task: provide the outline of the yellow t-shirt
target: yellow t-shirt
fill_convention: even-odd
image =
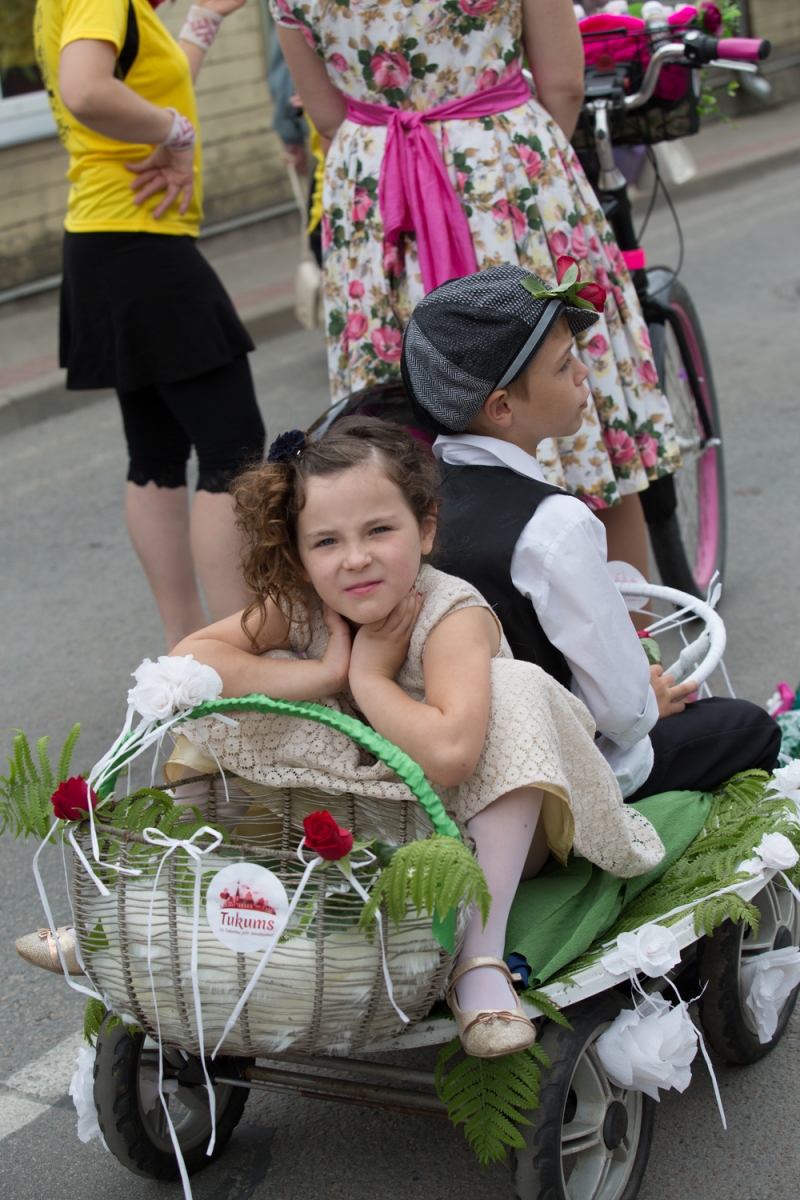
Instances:
[[[71,182],[65,228],[72,232],[131,231],[197,235],[202,214],[201,159],[199,141],[196,145],[194,168],[195,186],[190,207],[182,218],[178,213],[178,201],[174,202],[160,220],[153,220],[152,211],[163,197],[162,191],[136,207],[129,184],[134,177],[123,164],[144,159],[153,147],[116,141],[85,127],[65,108],[58,93],[59,55],[64,46],[81,38],[112,42],[118,57],[125,46],[124,60],[131,58],[131,46],[136,51],[123,82],[140,96],[161,107],[171,107],[189,118],[198,130],[195,96],[187,57],[146,0],[37,0],[34,23],[37,58],[48,93],[61,140],[71,157],[67,175]]]

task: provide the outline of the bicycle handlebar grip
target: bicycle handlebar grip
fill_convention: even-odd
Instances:
[[[723,38],[718,41],[717,56],[723,59],[746,61],[761,61],[767,58],[771,51],[771,43],[767,39],[741,38]]]

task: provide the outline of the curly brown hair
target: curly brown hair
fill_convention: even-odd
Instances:
[[[340,421],[316,441],[309,442],[298,456],[288,462],[263,463],[240,474],[232,488],[238,525],[246,537],[242,574],[253,599],[242,615],[242,628],[254,646],[267,618],[267,601],[275,603],[291,622],[297,607],[307,600],[309,591],[296,545],[297,516],[305,504],[305,481],[315,476],[333,475],[373,460],[378,462],[388,478],[399,488],[418,523],[438,510],[437,467],[427,448],[399,426],[371,417],[354,417]],[[249,618],[257,612],[259,619],[255,634],[249,629]]]

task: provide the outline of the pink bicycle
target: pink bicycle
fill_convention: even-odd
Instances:
[[[744,38],[715,38],[697,28],[697,10],[685,7],[657,25],[629,16],[597,14],[580,21],[586,59],[584,107],[573,143],[610,223],[636,287],[647,323],[660,382],[670,402],[683,461],[682,470],[653,482],[641,496],[653,551],[663,583],[695,595],[704,595],[715,573],[723,576],[726,542],[726,511],[723,450],[718,403],[705,339],[692,298],[678,278],[680,268],[649,267],[633,222],[628,185],[614,158],[614,146],[644,146],[697,133],[699,125],[700,69],[706,65],[751,73],[770,52],[770,42]],[[656,169],[655,188],[663,184]]]

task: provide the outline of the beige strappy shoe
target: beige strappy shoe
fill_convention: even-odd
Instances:
[[[518,1000],[507,965],[501,959],[489,956],[480,956],[465,960],[458,966],[450,977],[447,988],[447,1002],[455,1018],[460,1039],[465,1052],[473,1057],[490,1058],[502,1056],[529,1048],[536,1040],[536,1029],[525,1013]],[[505,977],[514,1000],[514,1007],[506,1010],[461,1010],[457,1002],[456,985],[465,973],[480,967],[491,967],[500,971]]]
[[[67,927],[58,927],[55,934],[48,928],[41,928],[35,933],[28,934],[16,940],[15,945],[18,954],[29,963],[58,974],[64,974],[56,943],[57,937],[70,975],[84,975],[76,956],[74,930]]]

